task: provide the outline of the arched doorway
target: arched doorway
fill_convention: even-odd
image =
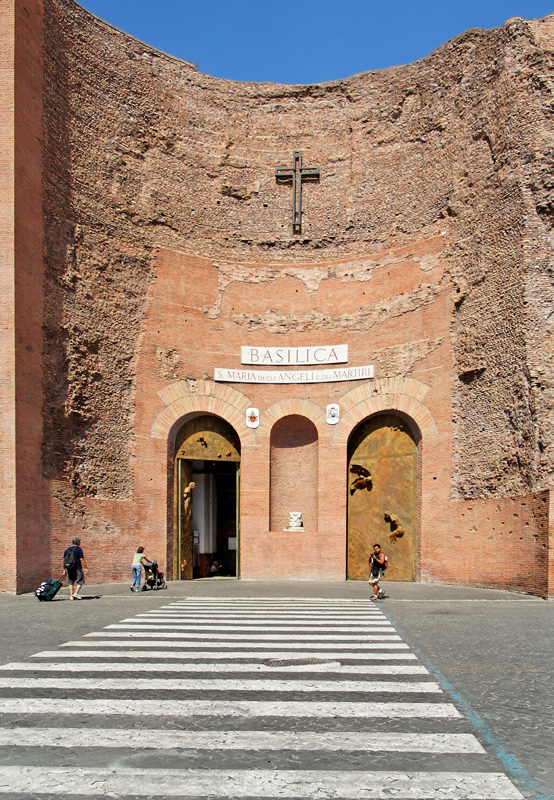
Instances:
[[[380,543],[389,560],[387,580],[410,581],[415,580],[417,445],[416,440],[406,421],[395,414],[384,414],[371,417],[360,424],[351,435],[348,450],[348,504],[347,575],[349,579],[368,580],[368,559],[374,543]]]
[[[178,431],[175,444],[174,473],[174,519],[173,578],[177,580],[211,576],[210,568],[217,562],[217,575],[238,577],[239,498],[240,494],[240,440],[235,430],[223,419],[209,414],[189,419]]]

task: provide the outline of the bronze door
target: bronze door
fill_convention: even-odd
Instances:
[[[176,462],[177,484],[177,495],[179,499],[177,505],[177,522],[176,553],[174,559],[174,579],[191,579],[193,575],[193,531],[192,516],[193,486],[192,482],[193,472],[191,462],[180,457]]]
[[[389,414],[370,418],[356,429],[349,444],[348,477],[348,516],[347,575],[348,579],[367,580],[369,556],[374,543],[379,543],[389,562],[386,579],[409,582],[415,579],[415,509],[417,458],[417,445],[407,423],[395,415]]]

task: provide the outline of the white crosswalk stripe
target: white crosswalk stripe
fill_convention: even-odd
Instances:
[[[359,642],[385,642],[390,643],[401,640],[399,636],[390,634],[380,635],[356,634],[357,644],[352,644],[352,635],[328,634],[321,635],[315,634],[263,634],[255,634],[256,641],[261,643],[286,639],[290,643],[301,641],[305,643],[304,646],[309,646],[309,642],[314,642],[315,648],[319,647],[321,642],[325,643],[338,642],[347,642],[346,647],[359,647]],[[89,637],[118,638],[125,637],[136,637],[161,639],[166,638],[196,640],[206,640],[206,632],[192,632],[168,631],[162,626],[158,627],[154,626],[154,631],[141,630],[129,625],[114,626],[122,630],[105,630],[85,635]],[[252,641],[253,635],[231,633],[227,631],[224,635],[225,641]]]
[[[307,671],[311,673],[340,670],[341,675],[349,674],[364,675],[400,675],[429,674],[427,669],[421,665],[370,665],[366,664],[346,665],[336,659],[319,664],[295,665],[286,667],[260,664],[258,656],[257,663],[235,663],[231,666],[227,663],[193,663],[189,664],[175,663],[169,665],[162,663],[135,663],[131,665],[123,663],[86,662],[86,672],[129,672],[138,673],[143,672],[200,673],[221,672],[228,673],[247,672],[251,674],[260,673],[265,674],[269,673],[280,674],[287,671]],[[14,670],[21,672],[31,671],[36,672],[66,672],[68,663],[39,663],[35,662],[17,662],[0,665],[0,672]],[[92,651],[88,653],[78,653],[80,657],[87,656],[93,658],[99,656],[105,657],[106,653]],[[52,655],[59,659],[60,653],[52,650]],[[280,653],[279,658],[284,659],[287,654]],[[132,653],[126,655],[133,657]],[[115,655],[108,652],[109,656]]]
[[[440,693],[441,690],[436,682],[378,681],[357,681],[341,680],[339,684],[334,680],[303,680],[251,679],[235,678],[231,685],[229,679],[220,680],[213,678],[206,679],[195,676],[188,680],[177,678],[164,679],[156,678],[97,678],[87,677],[86,690],[107,690],[168,691],[172,692],[195,691],[297,692],[308,693],[364,693],[368,695],[386,693]],[[4,677],[0,676],[0,689],[51,688],[79,690],[82,686],[82,678]]]
[[[308,798],[437,800],[522,800],[522,795],[479,742],[460,713],[380,610],[366,601],[230,599],[181,600],[111,625],[53,649],[37,653],[28,660],[0,665],[0,795],[31,799],[45,792],[60,797],[226,798]]]
[[[484,749],[472,734],[386,734],[338,732],[331,739],[327,733],[299,733],[284,731],[275,732],[257,731],[195,732],[192,742],[188,731],[141,730],[138,742],[142,748],[174,749],[179,747],[200,750],[219,750],[252,749],[279,750],[283,749],[341,751],[368,751],[456,753],[484,753]],[[0,746],[15,744],[26,746],[84,747],[89,748],[112,747],[127,747],[129,743],[129,731],[125,730],[99,728],[82,730],[49,728],[0,729]]]
[[[77,777],[80,795],[167,797],[221,797],[260,798],[291,797],[295,798],[338,797],[348,800],[390,800],[390,796],[407,800],[427,800],[433,798],[444,800],[519,800],[521,795],[505,776],[488,773],[388,772],[326,771],[324,775],[319,771],[283,770],[237,770],[233,771],[169,770],[122,768],[103,773],[95,769],[79,770],[77,776],[74,768],[56,768],[48,769],[50,789],[59,795],[75,795]],[[0,773],[0,791],[37,792],[37,786],[44,786],[44,769],[35,767],[5,767]]]
[[[340,640],[351,639],[353,635],[360,638],[375,640],[375,634],[379,635],[379,640],[399,640],[395,630],[390,625],[386,628],[374,626],[340,627],[340,634],[337,635],[337,629],[323,628],[305,627],[299,626],[272,626],[272,630],[279,636],[283,634],[291,634],[295,636],[299,634],[306,634],[308,639],[335,639]],[[205,625],[159,622],[139,621],[127,621],[106,626],[107,630],[164,631],[186,631],[192,635],[205,637]],[[265,636],[267,629],[267,623],[256,626],[234,625],[234,631]],[[210,633],[227,633],[229,628],[228,624],[210,624]]]
[[[43,651],[32,656],[32,658],[49,658],[80,659],[86,657],[119,658],[140,658],[152,660],[177,659],[181,661],[202,659],[221,660],[240,659],[241,663],[248,661],[259,665],[262,654],[264,660],[290,658],[292,650],[236,649],[216,648],[209,650],[183,649],[186,645],[164,641],[162,646],[173,648],[166,650],[139,649],[135,641],[103,641],[95,642],[89,640],[63,643],[64,651]],[[317,658],[334,659],[354,658],[358,661],[416,661],[416,654],[396,649],[392,652],[377,650],[376,647],[382,645],[375,645],[370,649],[351,651],[342,650],[317,650]],[[314,650],[294,650],[294,659],[314,657]],[[408,647],[402,643],[401,647]]]
[[[199,700],[155,700],[155,712],[156,716],[185,717],[191,716],[244,717],[329,718],[371,719],[377,716],[381,718],[456,718],[461,715],[451,703],[368,702],[280,701],[275,702],[254,700],[223,701]],[[17,712],[28,714],[72,714],[77,709],[80,717],[98,715],[104,716],[125,715],[135,717],[145,711],[144,700],[128,699],[91,700],[81,695],[72,695],[71,699],[35,698],[20,698],[17,702]],[[0,715],[14,710],[13,699],[0,699]]]
[[[196,648],[199,644],[197,640],[186,641],[187,637],[163,632],[134,632],[127,633],[99,631],[85,635],[86,640],[78,644],[83,647],[90,647],[96,645],[104,647],[123,647],[136,646],[137,640],[158,640],[163,647],[171,648],[186,649]],[[371,649],[368,642],[354,642],[348,641],[340,643],[325,641],[319,643],[315,641],[291,641],[285,637],[287,651],[312,649],[319,652],[322,648],[326,651],[352,651],[352,658],[354,653],[383,650],[394,651],[408,649],[408,645],[401,641],[371,641]],[[226,641],[227,637],[216,640],[211,637],[200,642],[204,648],[211,648],[215,651],[240,648],[241,642],[236,641],[231,642]],[[244,640],[244,649],[251,649],[254,638],[256,642],[256,647],[261,655],[266,650],[273,650],[281,645],[275,642],[260,641],[258,637],[253,637]],[[76,643],[66,643],[61,647],[72,646]],[[94,637],[98,637],[98,642],[94,642]]]
[[[323,619],[320,614],[311,611],[309,615],[287,612],[273,611],[265,615],[251,611],[243,611],[232,614],[224,613],[217,611],[217,619],[214,618],[214,610],[200,612],[171,609],[158,609],[154,612],[149,612],[131,617],[127,621],[135,622],[163,618],[172,620],[183,618],[191,621],[194,626],[209,620],[211,624],[216,624],[218,620],[232,619],[234,623],[261,625],[268,619],[279,625],[312,625],[335,626],[339,625],[344,628],[348,626],[371,625],[391,625],[387,619],[377,615],[337,615],[333,617],[326,615]]]
[[[355,634],[373,632],[384,633],[388,632],[395,633],[394,628],[387,622],[378,621],[363,625],[349,626],[344,625],[338,626],[325,626],[312,624],[306,627],[300,624],[290,625],[272,625],[272,629],[281,633],[310,633],[317,629],[318,635],[337,632],[337,628],[343,633]],[[198,630],[205,631],[205,622],[161,619],[124,619],[119,623],[106,626],[110,629],[132,628],[160,630],[187,630],[194,631]],[[267,619],[255,625],[238,624],[233,620],[234,630],[239,632],[262,633],[267,629]],[[224,632],[228,630],[228,623],[223,624],[210,622],[210,628],[211,632]]]

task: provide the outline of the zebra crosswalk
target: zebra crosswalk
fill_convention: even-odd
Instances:
[[[378,607],[356,600],[242,599],[183,599],[121,621],[20,662],[0,665],[0,797],[47,800],[51,797],[94,798],[289,798],[436,800],[520,800],[523,796],[479,742],[467,722]]]

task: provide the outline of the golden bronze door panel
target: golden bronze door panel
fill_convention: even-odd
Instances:
[[[192,464],[187,460],[180,458],[175,461],[176,485],[176,530],[174,552],[174,579],[191,579],[193,575],[193,537],[192,508],[194,484],[192,480]]]
[[[348,528],[347,575],[349,579],[368,580],[368,559],[374,543],[380,543],[390,562],[385,578],[400,581],[411,581],[415,579],[415,505],[417,462],[417,445],[407,423],[395,415],[389,414],[371,418],[360,425],[352,435],[349,445],[348,476]]]
[[[228,423],[218,417],[210,416],[199,416],[188,421],[177,434],[176,445],[176,458],[184,458],[192,460],[231,461],[240,461],[240,443],[238,435]]]

